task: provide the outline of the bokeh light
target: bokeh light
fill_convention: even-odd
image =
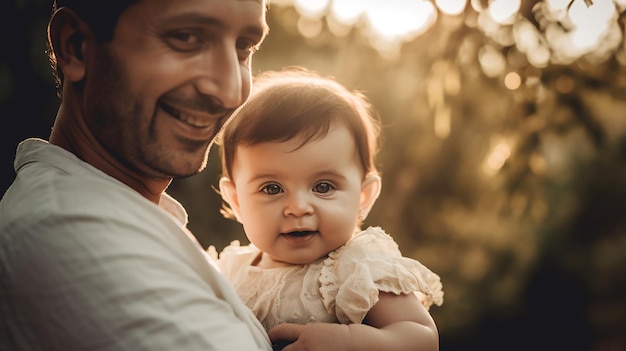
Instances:
[[[466,6],[467,0],[436,0],[435,3],[437,7],[443,14],[450,15],[458,15],[462,13]]]
[[[587,60],[601,64],[623,41],[623,34],[617,22],[620,13],[626,11],[626,0],[548,0],[536,2],[532,11],[536,19],[536,25],[520,14],[522,0],[492,0],[488,1],[470,0],[471,8],[477,12],[478,27],[498,44],[506,47],[514,45],[525,55],[529,63],[538,68],[545,68],[549,63],[568,64],[583,57]],[[324,16],[331,32],[337,36],[346,35],[354,27],[358,27],[368,36],[371,45],[385,56],[393,58],[398,55],[403,44],[413,40],[433,27],[440,15],[452,16],[461,15],[468,5],[468,0],[390,0],[386,1],[332,0],[272,0],[273,5],[292,4],[301,16],[307,19],[298,24],[298,29],[304,37],[313,38],[322,33]],[[489,76],[504,72],[499,69],[486,68],[485,74]],[[493,61],[491,53],[485,58]]]
[[[366,11],[369,23],[376,32],[384,38],[391,40],[398,38],[409,37],[421,33],[431,25],[436,17],[434,6],[428,1],[400,0],[387,1],[383,4],[369,6]]]
[[[493,0],[489,3],[488,12],[489,14],[494,21],[500,24],[511,24],[513,23],[521,5],[520,0]]]
[[[329,3],[329,0],[293,0],[293,4],[297,11],[302,15],[311,18],[320,18],[324,13]]]
[[[521,85],[521,78],[519,74],[515,72],[511,72],[507,73],[504,79],[504,84],[506,88],[510,90],[514,90],[518,89]]]
[[[487,175],[493,175],[499,171],[504,165],[507,160],[511,155],[511,148],[508,143],[504,140],[499,140],[494,143],[495,145],[488,154],[483,165],[483,172]]]
[[[347,25],[354,25],[365,12],[366,8],[366,4],[362,1],[356,0],[333,0],[330,7],[330,12],[333,18],[340,23]]]

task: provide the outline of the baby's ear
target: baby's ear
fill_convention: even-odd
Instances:
[[[366,217],[380,194],[382,187],[382,178],[377,174],[371,173],[366,176],[361,185],[360,202],[359,208],[360,212],[360,216],[363,221]]]
[[[228,204],[234,215],[237,221],[241,222],[240,217],[240,210],[235,184],[230,178],[226,177],[221,177],[219,182],[219,186],[220,194],[223,200]]]

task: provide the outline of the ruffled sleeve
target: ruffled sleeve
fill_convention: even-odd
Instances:
[[[219,255],[219,259],[217,259],[217,253],[215,248],[211,246],[206,250],[209,255],[213,257],[217,261],[220,271],[228,277],[232,281],[236,279],[247,266],[248,268],[254,258],[261,252],[252,244],[242,246],[238,240],[233,240],[229,245],[225,247]]]
[[[402,256],[398,246],[392,238],[379,227],[371,227],[357,235],[343,247],[331,253],[322,265],[320,277],[320,290],[324,304],[328,312],[336,315],[340,323],[361,323],[367,313],[378,301],[379,291],[397,294],[404,294],[415,293],[427,309],[433,304],[440,306],[443,302],[443,293],[440,277],[419,262]]]

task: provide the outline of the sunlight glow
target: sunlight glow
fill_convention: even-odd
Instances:
[[[365,31],[369,38],[371,45],[379,51],[382,55],[392,59],[399,56],[402,44],[415,38],[427,30],[436,21],[437,15],[436,9],[430,1],[422,0],[388,0],[384,3],[376,1],[366,2],[365,14],[366,24]]]
[[[272,0],[273,4],[292,4],[300,15],[309,20],[298,22],[298,28],[302,35],[308,38],[317,37],[324,29],[324,16],[329,29],[335,36],[343,36],[356,27],[362,30],[369,39],[372,46],[382,53],[386,52],[390,57],[399,54],[402,44],[415,38],[430,29],[436,22],[439,14],[451,16],[462,15],[468,6],[478,14],[478,27],[498,45],[504,47],[515,45],[519,51],[525,55],[529,63],[535,67],[542,68],[551,63],[568,64],[580,58],[593,62],[603,62],[610,52],[615,51],[623,42],[623,32],[618,23],[619,15],[626,10],[626,0],[543,0],[536,3],[531,11],[538,22],[534,23],[520,15],[522,0],[388,0],[384,1],[376,0]],[[504,73],[502,66],[507,64],[506,60],[502,61],[499,54],[487,49],[482,52],[481,65],[487,75],[494,76]]]
[[[500,75],[504,70],[506,66],[506,62],[503,56],[497,49],[492,46],[485,46],[480,49],[478,59],[482,69],[485,74],[489,77],[495,77]]]
[[[522,19],[517,20],[513,26],[513,33],[517,48],[521,53],[525,53],[529,62],[535,67],[541,68],[548,65],[550,58],[550,52],[548,47],[543,42],[540,34],[536,27],[527,20],[522,18]]]
[[[571,0],[546,0],[547,3],[549,7],[555,11],[558,11],[565,10],[567,7],[571,2]]]
[[[311,18],[318,18],[322,16],[329,3],[330,0],[293,0],[296,10],[302,15]]]
[[[466,6],[467,0],[435,0],[435,3],[441,12],[447,15],[458,15],[462,13]]]
[[[512,24],[519,10],[521,4],[521,0],[492,0],[489,5],[488,10],[489,14],[493,20],[500,24]]]
[[[511,155],[511,147],[504,141],[500,141],[496,143],[496,144],[487,156],[483,165],[483,170],[485,174],[489,175],[493,175],[499,171],[504,165],[507,160]]]
[[[596,61],[601,61],[605,59],[605,53],[618,47],[623,40],[622,31],[616,28],[616,21],[619,15],[616,6],[620,7],[622,12],[624,6],[619,3],[625,0],[597,0],[588,5],[587,1],[581,0],[568,1],[562,0],[547,0],[540,8],[541,13],[547,18],[551,19],[552,23],[546,25],[545,36],[546,41],[553,54],[551,58],[553,62],[567,64],[585,55],[587,60]]]
[[[358,20],[365,12],[367,4],[361,0],[334,0],[331,4],[330,10],[331,14],[339,23],[347,25],[351,25],[355,24]]]
[[[436,18],[436,11],[433,5],[429,1],[415,0],[389,0],[384,3],[372,2],[366,10],[367,17],[372,28],[380,35],[384,38],[392,40],[409,36],[419,35],[429,27]]]
[[[525,19],[520,19],[514,24],[513,28],[513,32],[517,46],[518,50],[523,53],[526,53],[532,50],[539,44],[539,40],[540,34],[535,26]]]
[[[609,27],[609,23],[616,14],[614,5],[608,1],[596,1],[592,6],[587,7],[582,0],[578,0],[573,3],[568,12],[568,15],[575,29],[571,35],[573,45],[580,50],[588,50],[592,48],[598,43]]]
[[[304,37],[311,38],[315,37],[321,33],[322,29],[322,22],[317,20],[312,20],[306,17],[301,17],[298,21],[297,26],[299,31]]]

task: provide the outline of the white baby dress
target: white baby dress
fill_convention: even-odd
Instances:
[[[402,256],[395,241],[379,227],[370,227],[354,236],[347,244],[330,253],[327,257],[310,264],[267,269],[257,267],[252,265],[261,252],[254,245],[240,246],[236,240],[220,254],[218,263],[222,271],[230,280],[244,303],[251,309],[267,330],[281,323],[288,322],[302,324],[313,322],[361,323],[367,313],[377,303],[379,291],[401,294],[415,293],[421,300],[424,306],[428,309],[432,304],[441,305],[443,301],[442,285],[438,276],[419,262]]]

